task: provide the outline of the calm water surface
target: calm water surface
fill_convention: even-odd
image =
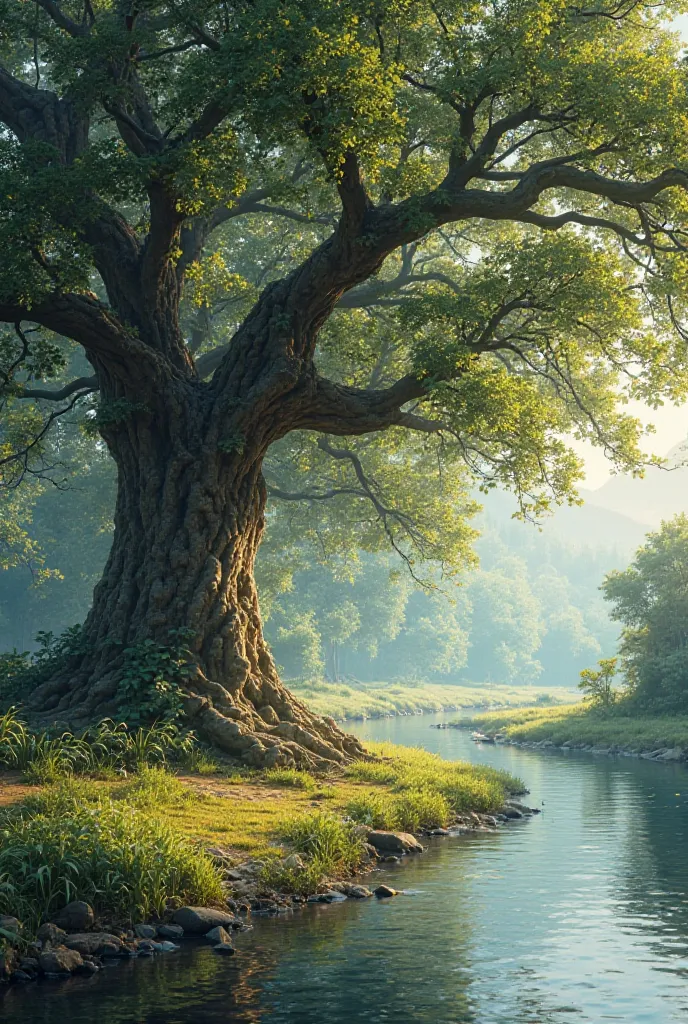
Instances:
[[[254,929],[238,937],[239,954],[229,963],[202,945],[186,945],[180,953],[111,966],[95,978],[11,988],[0,1005],[0,1019],[32,1024],[204,1024],[255,1022],[275,1024],[380,1024],[397,1021],[437,1024],[563,1024],[567,1022],[688,1022],[688,771],[683,767],[577,754],[542,754],[505,747],[476,747],[464,732],[431,730],[441,715],[363,722],[355,730],[363,739],[387,739],[506,769],[525,779],[533,806],[543,806],[541,816],[487,834],[434,841],[426,855],[373,877],[409,891],[397,899],[311,907],[284,920],[256,920]]]

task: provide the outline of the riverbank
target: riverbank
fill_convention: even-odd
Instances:
[[[547,706],[571,699],[570,691],[548,692],[536,687],[519,687],[488,683],[479,685],[407,684],[390,682],[352,683],[348,682],[332,683],[315,680],[289,680],[288,684],[291,691],[318,714],[332,717],[339,722],[362,720],[372,718],[446,711],[476,710],[509,707],[521,707],[533,705]]]
[[[624,715],[623,708],[599,709],[581,703],[550,708],[526,708],[489,712],[449,724],[453,727],[476,729],[491,738],[499,737],[500,741],[538,749],[573,749],[602,754],[617,754],[667,762],[688,761],[688,716]]]
[[[420,851],[418,837],[491,829],[528,811],[512,801],[524,786],[504,772],[441,758],[418,749],[376,744],[371,749],[377,759],[356,763],[325,779],[285,768],[261,773],[206,764],[204,772],[174,774],[163,765],[141,765],[127,778],[64,777],[49,785],[28,785],[18,772],[0,776],[0,935],[0,977],[20,983],[44,974],[95,973],[106,957],[129,957],[171,951],[182,932],[200,936],[206,923],[220,952],[233,953],[232,931],[244,930],[253,914],[274,914],[309,903],[372,896],[364,877],[378,866]],[[190,931],[181,920],[179,909],[184,904],[204,908],[200,925],[189,911]],[[71,923],[63,908],[78,901]]]

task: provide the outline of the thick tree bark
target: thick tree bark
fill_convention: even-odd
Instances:
[[[214,417],[203,386],[167,389],[164,402],[166,417],[134,408],[103,430],[118,465],[119,485],[113,547],[83,632],[85,652],[35,691],[32,703],[43,721],[59,721],[74,727],[118,714],[118,692],[125,648],[148,639],[169,646],[172,630],[189,630],[186,644],[193,655],[184,704],[187,721],[204,739],[249,764],[321,767],[350,760],[363,752],[358,741],[340,731],[332,720],[317,717],[296,700],[281,683],[263,634],[253,569],[263,529],[266,491],[261,472],[262,453],[248,441],[230,437],[223,445],[212,442]]]

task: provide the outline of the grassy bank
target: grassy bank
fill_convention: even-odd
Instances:
[[[449,762],[420,750],[379,744],[371,748],[376,760],[354,763],[331,777],[320,778],[292,769],[252,772],[197,757],[196,771],[179,763],[179,748],[148,742],[146,760],[132,761],[128,772],[112,771],[112,755],[101,751],[95,761],[76,760],[72,752],[80,746],[73,736],[54,740],[49,753],[62,766],[45,782],[45,752],[39,739],[32,742],[36,755],[17,770],[0,775],[0,912],[22,919],[30,931],[70,900],[81,899],[91,903],[99,914],[123,922],[161,916],[179,903],[220,904],[242,887],[226,875],[229,867],[259,862],[253,892],[277,890],[305,895],[315,891],[323,880],[348,876],[366,859],[364,826],[415,831],[446,825],[468,812],[490,812],[499,809],[509,795],[522,790],[518,781],[503,773],[459,762]],[[30,743],[16,722],[0,742],[0,761],[12,766]],[[301,855],[296,865],[284,861],[292,851]]]
[[[340,721],[406,713],[433,712],[442,710],[510,705],[521,706],[539,701],[542,706],[571,698],[569,692],[545,692],[542,688],[493,684],[469,685],[417,684],[382,682],[360,683],[333,683],[311,680],[290,680],[288,684],[291,690],[318,714],[330,716]]]
[[[510,740],[521,742],[537,742],[550,741],[556,745],[589,746],[600,748],[616,747],[633,752],[645,752],[676,747],[688,750],[688,716],[656,716],[623,714],[623,707],[609,710],[597,709],[579,703],[549,708],[526,708],[480,714],[472,717],[471,724],[487,734],[503,733]]]

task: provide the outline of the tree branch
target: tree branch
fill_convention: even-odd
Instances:
[[[53,0],[35,0],[38,4],[49,16],[56,25],[73,37],[82,37],[88,34],[91,26],[86,22],[78,23],[62,11],[58,3]]]
[[[81,397],[99,390],[99,383],[96,375],[86,377],[80,377],[66,384],[62,388],[55,390],[31,388],[25,388],[15,396],[22,399],[36,399],[50,401],[62,401],[80,391]]]
[[[19,323],[23,321],[34,322],[81,344],[89,356],[105,362],[109,370],[135,390],[150,386],[151,380],[170,376],[171,368],[167,360],[129,331],[119,322],[113,312],[99,302],[94,295],[69,293],[50,298],[30,307],[5,303],[0,305],[0,321]]]

